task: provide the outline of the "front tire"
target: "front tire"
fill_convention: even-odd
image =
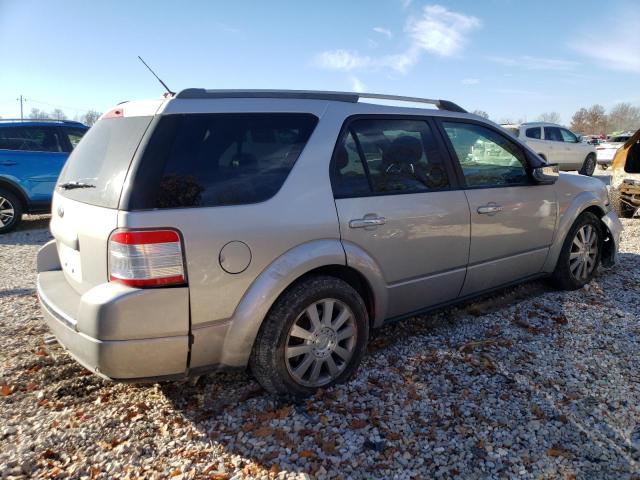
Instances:
[[[21,221],[23,212],[23,207],[19,199],[14,194],[7,190],[0,188],[0,234],[8,233],[16,228]]]
[[[317,389],[346,381],[355,374],[365,352],[369,333],[369,321],[366,307],[359,293],[347,283],[337,278],[328,276],[313,276],[295,284],[281,295],[274,305],[264,321],[257,336],[250,359],[250,365],[253,375],[268,392],[284,396],[302,397],[312,395]]]
[[[588,176],[592,176],[595,170],[597,162],[595,154],[590,153],[586,158],[581,169],[579,171],[580,174]]]
[[[589,212],[584,212],[578,217],[565,239],[552,279],[553,284],[558,288],[564,290],[575,290],[581,288],[592,280],[600,263],[603,241],[603,233],[600,220],[597,216]]]

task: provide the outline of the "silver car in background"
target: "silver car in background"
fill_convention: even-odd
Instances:
[[[558,165],[560,171],[578,171],[580,174],[590,176],[594,173],[597,161],[596,149],[594,145],[581,141],[578,136],[563,126],[546,122],[529,122],[518,125],[501,125],[507,130],[528,146],[547,162]]]
[[[63,170],[54,195],[51,229],[54,238],[38,254],[38,292],[45,320],[57,338],[82,365],[101,376],[122,381],[178,379],[224,369],[249,368],[268,391],[285,395],[303,395],[352,377],[362,359],[371,329],[525,280],[549,276],[560,289],[578,289],[591,280],[600,264],[614,263],[622,224],[611,210],[604,185],[594,178],[562,174],[496,125],[468,113],[451,102],[353,93],[296,91],[236,91],[188,89],[166,99],[125,103],[104,115],[77,146]],[[434,104],[439,110],[372,104],[378,98]]]

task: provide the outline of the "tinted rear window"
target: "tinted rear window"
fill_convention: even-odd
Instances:
[[[87,132],[73,151],[64,167],[59,179],[58,184],[79,182],[92,185],[94,187],[69,190],[57,189],[63,196],[86,203],[107,208],[117,208],[122,188],[129,166],[137,148],[152,118],[150,115],[143,117],[120,117],[100,120]]]
[[[267,200],[278,192],[308,140],[317,122],[317,118],[310,114],[278,113],[256,114],[205,114],[169,115],[162,118],[155,129],[136,175],[135,186],[130,193],[129,209],[196,207],[248,204]]]

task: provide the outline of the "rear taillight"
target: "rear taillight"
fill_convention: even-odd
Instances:
[[[181,239],[176,231],[167,229],[161,230],[119,230],[112,233],[109,239],[109,277],[111,281],[118,282],[135,287],[149,287],[179,285],[187,283],[184,268]]]
[[[599,147],[601,146],[597,147],[596,146],[596,150],[604,150],[607,148],[603,147]]]

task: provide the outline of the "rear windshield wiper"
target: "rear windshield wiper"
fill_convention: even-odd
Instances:
[[[77,189],[84,188],[95,188],[95,185],[85,183],[81,182],[68,182],[66,183],[60,184],[59,187],[60,188],[67,190]]]

